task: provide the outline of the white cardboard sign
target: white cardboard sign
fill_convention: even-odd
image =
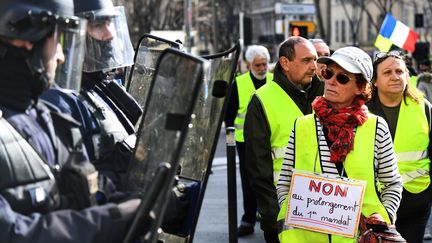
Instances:
[[[285,225],[330,234],[338,235],[352,238],[356,237],[366,185],[366,181],[353,180],[346,178],[332,178],[307,172],[294,171],[291,184],[285,220]]]

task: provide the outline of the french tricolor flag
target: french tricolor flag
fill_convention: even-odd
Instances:
[[[415,48],[415,44],[419,37],[417,33],[401,22],[396,19],[388,12],[382,25],[378,36],[374,45],[381,51],[387,52],[390,48],[392,44],[393,44],[401,48],[414,53]]]

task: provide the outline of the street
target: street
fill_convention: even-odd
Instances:
[[[213,173],[210,175],[196,230],[194,238],[194,242],[199,243],[214,243],[229,242],[228,227],[227,175],[226,156],[225,129],[223,127],[218,143],[212,168]],[[249,236],[239,238],[238,242],[259,243],[264,242],[264,237],[259,225],[259,221],[255,226],[255,233]],[[242,199],[240,177],[237,163],[237,208],[238,216],[237,218],[238,224],[243,213]]]

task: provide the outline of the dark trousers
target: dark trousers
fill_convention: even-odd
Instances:
[[[264,236],[266,243],[279,243],[278,235],[278,231],[276,230],[272,230],[268,231],[264,231]]]
[[[241,220],[244,222],[250,223],[255,226],[257,208],[257,204],[255,194],[252,189],[250,181],[247,172],[247,163],[245,160],[245,142],[236,142],[236,146],[239,158],[239,162],[241,182],[243,195],[243,203],[244,213]]]
[[[422,243],[425,229],[431,210],[431,197],[432,190],[430,185],[429,188],[422,192],[417,194],[413,194],[409,192],[404,189],[402,194],[402,198],[400,206],[397,212],[396,228],[398,231],[405,239],[408,243]]]

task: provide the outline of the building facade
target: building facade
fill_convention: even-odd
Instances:
[[[387,12],[391,12],[395,18],[402,22],[417,32],[420,37],[419,42],[431,42],[432,14],[432,5],[431,1],[423,0],[404,0],[382,1],[376,0],[372,1],[360,0],[321,0],[317,1],[307,0],[285,0],[281,1],[271,0],[266,1],[258,0],[251,0],[249,6],[250,10],[244,15],[251,19],[251,42],[266,45],[270,49],[274,59],[278,45],[289,36],[293,34],[290,27],[294,24],[306,25],[308,30],[307,38],[323,38],[329,45],[334,50],[338,48],[350,45],[358,46],[371,54],[376,50],[374,43],[384,18]],[[422,15],[423,23],[422,28],[416,25],[416,15]],[[386,6],[379,5],[386,2]]]

